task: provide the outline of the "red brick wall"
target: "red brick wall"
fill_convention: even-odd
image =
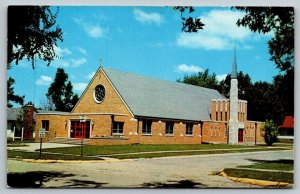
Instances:
[[[33,139],[34,122],[33,116],[34,112],[34,107],[31,105],[25,105],[23,108],[25,112],[26,116],[25,114],[24,123],[24,131],[23,138],[26,139]]]
[[[36,140],[38,140],[38,132],[42,125],[42,120],[49,120],[49,132],[44,140],[46,140],[56,137],[68,137],[70,132],[70,120],[79,120],[79,116],[84,114],[91,123],[90,143],[100,145],[137,143],[148,144],[200,144],[201,142],[214,143],[227,143],[227,139],[228,125],[225,121],[225,112],[227,112],[227,120],[229,120],[229,101],[227,101],[227,111],[225,107],[226,104],[224,100],[220,104],[220,101],[212,101],[212,111],[211,116],[213,121],[207,121],[203,122],[202,129],[200,124],[196,122],[193,123],[193,135],[186,135],[186,123],[183,121],[174,121],[174,135],[165,134],[166,124],[166,120],[162,120],[154,119],[152,125],[152,134],[142,134],[142,118],[134,119],[131,114],[102,71],[100,71],[92,81],[76,106],[70,115],[50,115],[38,114],[36,122]],[[111,137],[112,133],[112,114],[114,121],[124,122],[124,134],[120,135],[124,138],[118,139],[119,138],[112,139],[103,137]],[[105,88],[106,93],[104,101],[101,103],[96,103],[93,96],[94,89],[98,84],[102,84]],[[245,142],[251,142],[253,138],[250,134],[252,124],[247,124],[245,131]],[[218,121],[216,121],[216,103],[218,103]],[[257,141],[260,140],[257,133]],[[220,113],[222,109],[222,119]],[[247,111],[245,107],[243,111]]]
[[[229,114],[230,105],[229,100],[221,99],[219,100],[212,100],[211,103],[211,118],[213,121],[228,121],[229,120],[230,112]],[[226,119],[226,113],[227,115],[227,120]],[[227,105],[227,109],[226,107]]]
[[[227,122],[213,122],[207,121],[203,123],[202,131],[203,129],[202,136],[202,142],[205,143],[227,143],[228,128],[228,124],[225,123]],[[227,127],[227,130],[224,129]]]

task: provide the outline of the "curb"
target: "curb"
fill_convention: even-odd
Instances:
[[[21,161],[25,162],[36,163],[69,163],[73,164],[90,163],[111,163],[118,162],[133,161],[128,159],[126,160],[111,159],[107,160],[51,160],[35,159],[22,159]]]
[[[261,186],[268,187],[272,186],[273,187],[285,187],[289,185],[289,183],[283,182],[271,181],[261,180],[246,178],[241,178],[228,176],[223,170],[219,173],[219,175],[227,178],[231,180],[236,182],[240,182],[248,184],[256,185]]]

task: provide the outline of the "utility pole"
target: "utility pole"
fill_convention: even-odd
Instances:
[[[84,115],[79,117],[81,125],[81,161],[83,158],[83,143],[84,133],[83,135],[84,129],[84,124],[86,121],[86,116]]]

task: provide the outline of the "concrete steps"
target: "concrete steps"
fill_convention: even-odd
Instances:
[[[52,143],[57,143],[66,144],[81,145],[81,139],[79,138],[61,138],[55,137],[57,138],[52,139],[47,142]],[[89,143],[89,139],[83,139],[83,143],[84,145],[88,145]]]

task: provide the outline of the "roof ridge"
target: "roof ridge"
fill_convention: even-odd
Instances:
[[[187,87],[191,87],[200,88],[206,90],[210,90],[220,92],[217,90],[212,88],[208,88],[185,83],[175,81],[167,80],[160,78],[144,75],[139,74],[121,70],[110,68],[105,68],[103,67],[104,72],[106,72],[106,70],[118,71],[119,72],[123,73],[127,73],[127,74],[136,76],[149,79],[153,79],[154,80],[167,82],[172,84],[183,85]]]

